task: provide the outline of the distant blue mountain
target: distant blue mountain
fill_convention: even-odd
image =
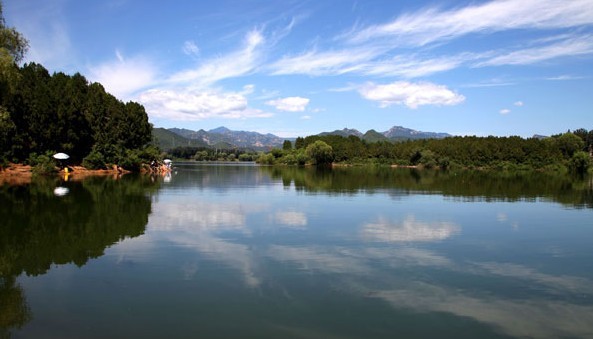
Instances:
[[[257,150],[268,150],[272,148],[281,148],[284,141],[289,140],[293,141],[295,138],[282,138],[272,134],[262,134],[257,132],[243,131],[234,131],[223,126],[206,131],[202,129],[195,131],[187,129],[177,128],[170,128],[167,130],[173,133],[188,140],[187,143],[177,139],[176,144],[195,145],[204,145],[214,147],[222,146],[229,147],[247,148]],[[370,130],[363,134],[359,130],[346,128],[329,132],[324,132],[317,135],[338,135],[346,137],[353,135],[369,142],[375,142],[381,140],[403,140],[414,139],[443,138],[451,136],[447,133],[423,132],[399,126],[395,126],[384,132],[378,132],[374,130]]]
[[[384,139],[393,140],[423,139],[440,139],[453,136],[447,133],[424,132],[398,126],[395,126],[384,132],[377,132],[374,130],[369,130],[364,134],[357,130],[345,128],[341,130],[336,130],[332,132],[324,132],[317,135],[321,136],[326,135],[338,135],[346,137],[352,135],[359,137],[368,141],[373,141],[384,140],[378,135],[382,135]]]
[[[215,146],[218,144],[229,144],[234,147],[243,148],[248,148],[258,150],[264,150],[276,147],[276,148],[280,148],[286,138],[282,138],[271,134],[263,134],[255,132],[243,131],[233,131],[223,126],[207,131],[202,130],[194,131],[185,129],[171,128],[168,130],[185,138],[193,140],[199,140],[210,146]]]

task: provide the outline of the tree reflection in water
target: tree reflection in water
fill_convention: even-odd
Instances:
[[[429,194],[441,194],[448,197],[465,199],[463,201],[504,201],[511,202],[543,198],[575,208],[593,208],[593,176],[574,176],[565,174],[537,172],[448,171],[424,170],[401,168],[397,169],[386,167],[360,166],[362,167],[340,167],[329,169],[286,167],[261,167],[276,179],[281,179],[285,187],[293,184],[297,190],[308,192],[325,192],[331,194],[355,194],[362,191],[370,193],[388,189],[394,194],[399,190],[403,193],[415,192]]]
[[[32,276],[44,274],[54,265],[73,263],[80,267],[86,264],[89,259],[101,256],[106,248],[126,238],[139,236],[144,233],[151,209],[151,194],[158,190],[159,181],[154,182],[144,176],[126,176],[118,180],[103,177],[89,178],[81,182],[60,183],[55,180],[39,178],[28,185],[5,185],[0,187],[0,261],[0,337],[9,337],[11,329],[20,329],[31,319],[33,315],[27,304],[23,291],[16,281],[17,277],[23,273]],[[58,184],[68,187],[69,193],[64,196],[56,196],[53,191]]]

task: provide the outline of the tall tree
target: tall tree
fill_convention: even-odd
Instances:
[[[6,107],[6,103],[11,92],[14,88],[19,78],[19,74],[17,65],[23,58],[28,48],[28,42],[16,29],[6,26],[2,9],[2,4],[0,1],[0,162],[2,162],[8,157],[11,152],[11,143],[15,135],[16,127],[9,111]]]
[[[334,155],[332,147],[323,141],[318,140],[313,143],[307,146],[306,153],[318,166],[331,164],[334,158]]]

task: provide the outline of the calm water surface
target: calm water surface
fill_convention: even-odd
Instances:
[[[259,167],[251,165],[217,166],[179,163],[171,176],[160,178],[126,176],[122,179],[94,178],[82,182],[36,181],[29,185],[0,187],[0,337],[29,338],[175,338],[484,338],[517,337],[550,338],[593,338],[593,184],[590,178],[553,177],[541,174],[513,175],[356,168],[319,171],[312,169]]]

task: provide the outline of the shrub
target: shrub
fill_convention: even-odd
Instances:
[[[257,158],[256,162],[261,164],[272,165],[273,165],[275,161],[275,156],[270,153],[267,154],[263,153]]]
[[[583,174],[587,172],[591,165],[591,159],[588,153],[581,151],[576,151],[573,155],[569,163],[569,168],[573,173]]]
[[[98,151],[94,150],[83,159],[82,164],[85,167],[89,169],[104,169],[106,168],[106,164],[105,159],[102,153]]]
[[[49,174],[54,173],[58,171],[55,160],[52,156],[53,152],[46,152],[48,153],[36,156],[32,154],[29,159],[30,163],[33,167],[33,174]]]

